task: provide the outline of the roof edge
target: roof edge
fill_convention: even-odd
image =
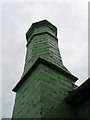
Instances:
[[[30,27],[26,33],[26,37],[28,40],[28,35],[29,37],[31,32],[32,34],[33,29],[36,28],[37,28],[43,25],[46,26],[46,25],[54,31],[55,31],[57,37],[57,30],[56,26],[53,25],[53,24],[46,20],[40,20],[42,21],[32,23],[31,27]]]
[[[78,78],[64,70],[58,66],[48,61],[43,58],[39,57],[32,66],[27,72],[16,85],[13,89],[12,91],[17,92],[17,90],[21,85],[24,81],[24,79],[28,77],[33,70],[39,65],[37,64],[41,64],[40,63],[50,67],[51,68],[57,71],[63,73],[61,74],[65,74],[65,75],[70,78],[75,82],[76,82]]]

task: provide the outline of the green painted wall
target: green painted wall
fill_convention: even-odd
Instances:
[[[42,64],[39,64],[35,69],[25,81],[18,90],[16,96],[15,104],[14,109],[13,117],[16,118],[38,118],[43,117],[41,118],[50,117],[72,117],[74,116],[74,112],[71,111],[73,110],[68,110],[70,107],[65,105],[64,102],[64,98],[68,95],[68,91],[72,90],[73,86],[72,85],[72,81],[70,78],[66,77],[62,74],[59,72],[55,71],[55,70],[48,67]],[[66,108],[67,109],[68,112],[66,112]]]
[[[35,116],[36,117],[40,117],[40,108],[41,110],[40,101],[41,95],[40,86],[41,70],[38,66],[38,68],[34,70],[32,74],[29,76],[18,90],[16,96],[15,104],[14,109],[13,117],[16,118],[27,118]]]

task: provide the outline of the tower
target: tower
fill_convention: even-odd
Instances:
[[[58,48],[57,29],[56,27],[46,20],[42,20],[44,21],[37,22],[32,24],[30,28],[26,33],[27,45],[26,44],[27,50],[25,64],[24,71],[20,81],[18,83],[13,90],[15,93],[16,91],[16,96],[15,103],[13,111],[13,118],[56,118],[65,117],[65,114],[67,118],[68,117],[71,115],[73,110],[71,110],[67,113],[69,114],[65,113],[66,108],[68,111],[69,107],[67,106],[65,106],[64,98],[68,95],[68,92],[72,90],[74,86],[74,82],[78,79],[76,77],[69,72],[63,64],[60,53]],[[64,112],[63,113],[59,111],[63,111],[64,109]]]

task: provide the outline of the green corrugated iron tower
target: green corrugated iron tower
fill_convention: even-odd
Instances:
[[[25,64],[24,71],[20,81],[18,83],[13,90],[16,94],[15,104],[14,106],[12,118],[65,118],[76,117],[75,110],[67,104],[66,105],[65,98],[68,96],[69,92],[73,90],[75,86],[74,83],[77,79],[76,77],[69,72],[63,64],[58,46],[57,32],[57,28],[49,22],[46,20],[44,20],[39,22],[33,23],[27,33],[26,32],[27,46],[26,44],[27,50]]]

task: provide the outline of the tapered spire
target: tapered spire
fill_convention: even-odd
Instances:
[[[60,67],[64,70],[68,72],[69,72],[64,66],[62,60],[58,46],[57,32],[57,28],[49,22],[46,20],[42,20],[44,21],[37,22],[32,24],[29,30],[28,30],[26,34],[27,44],[27,48],[26,59],[25,64],[24,71],[23,75],[25,75],[25,74],[31,67],[38,58],[39,57],[40,57],[50,62],[51,62]]]

